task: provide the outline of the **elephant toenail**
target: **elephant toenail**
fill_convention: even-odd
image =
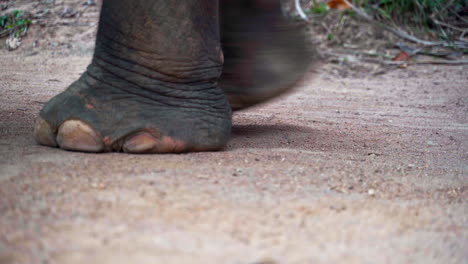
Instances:
[[[54,134],[50,126],[46,121],[41,118],[40,117],[36,123],[34,134],[35,134],[35,139],[38,144],[52,147],[56,147],[57,145]]]
[[[104,148],[103,142],[100,136],[87,124],[82,121],[78,120],[68,120],[63,123],[59,128],[57,136],[57,141],[59,146],[64,149],[88,152],[102,152]]]
[[[155,152],[158,140],[150,134],[146,132],[142,132],[136,134],[132,136],[126,140],[123,146],[123,151],[129,153],[148,153]]]

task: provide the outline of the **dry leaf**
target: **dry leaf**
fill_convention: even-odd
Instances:
[[[327,2],[327,6],[331,9],[333,9],[346,10],[351,8],[345,1],[341,0],[330,0]]]
[[[410,59],[410,55],[407,53],[403,51],[401,51],[401,52],[397,54],[393,59],[392,57],[392,61],[408,61]]]

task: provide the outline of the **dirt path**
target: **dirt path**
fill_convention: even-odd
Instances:
[[[204,263],[231,263],[235,264],[272,263],[467,263],[468,257],[468,67],[417,66],[363,78],[339,78],[323,72],[304,82],[298,91],[281,100],[234,115],[233,138],[224,152],[171,155],[86,154],[61,151],[35,145],[31,135],[35,116],[43,102],[60,91],[80,75],[89,60],[89,56],[50,57],[45,52],[30,56],[1,52],[0,68],[0,263]]]

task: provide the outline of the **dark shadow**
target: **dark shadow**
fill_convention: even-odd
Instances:
[[[226,151],[251,148],[256,149],[270,149],[279,148],[295,150],[302,150],[322,152],[331,152],[342,151],[355,152],[360,148],[370,143],[356,133],[340,131],[336,126],[317,124],[315,128],[285,124],[244,124],[251,121],[242,120],[243,124],[233,124],[231,139],[225,149]],[[24,144],[34,144],[33,133],[34,120],[37,115],[38,110],[35,109],[27,111],[15,110],[8,111],[0,109],[0,135],[3,139],[10,138],[17,146],[21,141]]]
[[[282,148],[315,151],[336,151],[353,149],[353,146],[359,145],[364,146],[365,144],[364,139],[360,139],[347,134],[338,132],[331,127],[324,127],[314,128],[299,126],[284,124],[276,124],[274,125],[234,125],[232,131],[232,138],[228,145],[227,150],[247,148],[258,148],[262,149],[273,148]]]

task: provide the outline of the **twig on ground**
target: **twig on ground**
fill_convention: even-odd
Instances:
[[[442,52],[440,53],[428,51],[422,51],[418,54],[429,56],[443,58],[450,60],[455,60],[455,58],[463,56],[463,52]]]
[[[17,25],[12,27],[9,29],[5,29],[7,30],[0,31],[0,38],[2,38],[6,36],[10,35],[14,33],[16,29],[18,29],[22,27],[24,27],[24,25]],[[20,33],[22,34],[26,34],[28,29],[28,26],[26,26],[24,31]]]
[[[433,18],[432,19],[432,20],[434,23],[439,25],[442,26],[452,29],[457,31],[464,32],[467,30],[465,29],[464,29],[448,24]]]
[[[349,54],[358,55],[363,55],[373,57],[381,57],[386,59],[390,59],[394,56],[387,55],[387,54],[372,52],[356,50],[343,50],[343,52],[345,52]],[[340,54],[335,54],[338,55]]]
[[[453,4],[454,0],[449,0],[443,7],[437,10],[438,11],[430,15],[431,18],[435,18],[437,16],[441,13],[445,11]]]
[[[463,56],[463,52],[457,51],[439,52],[427,51],[424,50],[431,47],[426,47],[414,48],[407,45],[403,43],[396,43],[395,46],[402,51],[403,51],[409,55],[412,56],[420,54],[423,55],[436,57],[443,58],[451,60],[455,60],[455,58],[459,58],[459,57]]]
[[[468,64],[468,60],[434,60],[414,61],[386,61],[378,60],[367,58],[365,58],[364,61],[375,63],[377,63],[387,65],[422,65],[433,64],[438,65],[436,64],[443,65],[461,65]]]
[[[424,48],[425,47],[414,48],[407,45],[403,43],[399,42],[398,41],[395,45],[395,47],[396,47],[402,51],[406,53],[410,56],[412,56],[416,55],[421,52]]]
[[[365,62],[374,63],[385,65],[397,65],[395,66],[404,65],[422,65],[433,64],[438,65],[436,64],[443,65],[461,65],[468,64],[468,60],[433,60],[411,61],[394,61],[377,59],[366,57],[357,57],[357,59]],[[328,52],[324,55],[335,57],[343,58],[349,54],[344,54],[332,52]],[[381,54],[370,54],[360,53],[362,54],[372,56],[381,56],[387,58],[389,58],[385,55]],[[352,51],[351,53],[359,54],[358,52]],[[344,51],[347,52],[349,51]]]
[[[0,38],[1,38],[5,37],[11,34],[10,31],[11,30],[3,30],[5,31],[0,31]]]
[[[468,30],[464,30],[466,31],[463,31],[459,38],[460,40],[464,39],[465,36],[468,31]]]
[[[69,26],[82,27],[94,26],[97,24],[94,22],[84,22],[68,21],[64,21],[56,24],[57,25]]]
[[[457,13],[455,13],[455,16],[459,19],[463,21],[464,23],[468,23],[468,20],[462,16]]]

